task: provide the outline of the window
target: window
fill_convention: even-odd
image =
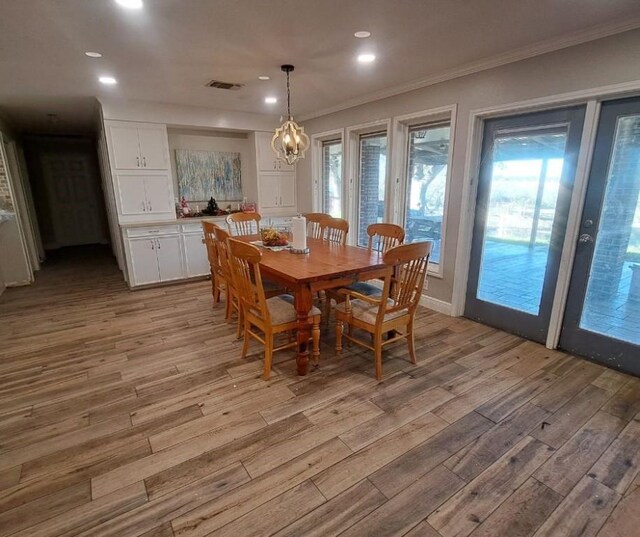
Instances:
[[[441,238],[443,221],[450,139],[450,123],[439,123],[428,125],[416,126],[409,128],[409,142],[407,176],[407,195],[405,219],[406,242],[433,241],[433,246],[429,262],[437,264],[440,260]]]
[[[342,194],[343,190],[342,173],[342,144],[340,140],[328,141],[322,143],[322,166],[323,204],[322,211],[329,214],[334,217],[342,217]]]
[[[357,244],[361,246],[367,246],[368,242],[367,228],[370,224],[384,221],[385,209],[386,168],[387,152],[387,133],[360,135],[359,150],[359,200]]]

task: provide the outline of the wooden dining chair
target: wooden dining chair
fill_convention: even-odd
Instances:
[[[321,239],[324,229],[326,221],[332,218],[330,214],[324,213],[308,213],[304,215],[306,219],[307,223],[307,237],[317,239]]]
[[[405,232],[402,226],[390,223],[376,223],[368,225],[367,229],[368,241],[368,250],[371,251],[385,252],[391,248],[403,243],[405,238]]]
[[[349,229],[349,223],[347,220],[340,218],[334,218],[330,217],[324,223],[324,228],[321,233],[322,233],[321,238],[327,241],[342,244],[346,244],[347,237]]]
[[[292,297],[285,295],[267,298],[264,289],[259,265],[262,255],[258,248],[245,242],[230,238],[227,241],[232,277],[242,310],[244,339],[241,357],[246,358],[250,337],[265,345],[265,356],[263,378],[269,380],[273,353],[280,350],[297,347],[297,342],[290,339],[285,344],[275,347],[274,338],[277,334],[294,331],[297,326],[297,314],[292,302]],[[320,323],[321,311],[313,306],[309,312],[309,323],[311,324],[312,360],[317,363],[319,356]]]
[[[260,223],[261,219],[261,215],[257,213],[233,213],[227,216],[226,221],[229,232],[232,236],[236,236],[257,235],[259,232]]]
[[[403,243],[405,236],[405,231],[401,226],[389,223],[374,223],[367,226],[368,244],[368,248],[369,252],[377,251],[383,253],[391,248]],[[344,294],[341,294],[339,289],[326,290],[326,299],[324,309],[324,313],[325,321],[328,323],[330,316],[332,300],[337,304],[344,302],[345,298]],[[365,295],[372,296],[380,294],[381,288],[365,281],[358,281],[346,287],[348,289]]]
[[[210,269],[212,288],[212,292],[214,304],[218,304],[220,301],[221,294],[226,292],[226,281],[222,272],[215,234],[215,229],[220,229],[215,223],[204,221],[202,223],[204,237],[203,242],[206,247],[208,260]]]
[[[241,320],[241,311],[237,295],[234,286],[231,273],[227,243],[226,240],[230,237],[229,233],[220,227],[216,227],[214,233],[220,268],[221,276],[224,282],[226,306],[225,311],[225,321],[230,322],[235,311],[238,319],[237,330],[237,337],[241,337],[241,331],[242,327]]]
[[[346,289],[339,290],[345,297],[345,301],[336,306],[336,352],[341,353],[343,337],[374,351],[375,359],[375,373],[378,380],[382,379],[382,350],[384,345],[406,338],[411,362],[416,363],[414,343],[414,318],[424,285],[428,261],[432,246],[432,242],[418,242],[390,248],[384,255],[383,259],[386,266],[382,294],[376,297],[368,296]],[[353,335],[351,328],[360,329],[372,335],[373,345]],[[348,333],[344,333],[344,324],[349,326]],[[383,341],[383,334],[389,334],[389,338]]]

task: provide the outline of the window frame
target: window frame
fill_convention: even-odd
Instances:
[[[357,246],[357,230],[359,226],[359,209],[360,169],[360,139],[362,135],[383,134],[387,135],[387,157],[385,175],[385,192],[387,193],[384,213],[387,221],[392,221],[392,196],[388,195],[392,192],[390,181],[391,171],[390,158],[392,154],[392,142],[391,119],[389,118],[349,127],[346,130],[346,149],[343,153],[343,164],[346,156],[346,166],[343,166],[343,171],[347,171],[346,179],[347,193],[347,210],[344,217],[350,222],[350,232],[348,236],[348,244]]]
[[[450,132],[445,186],[444,205],[441,231],[440,258],[437,264],[430,261],[428,267],[428,274],[439,279],[444,279],[444,266],[446,258],[447,225],[452,171],[457,105],[451,105],[394,117],[393,125],[393,136],[394,140],[392,165],[395,179],[395,192],[393,203],[393,222],[406,228],[406,210],[409,184],[408,179],[410,132],[414,127],[422,127],[437,126],[449,122]]]
[[[324,212],[324,179],[323,175],[324,159],[324,153],[323,149],[326,142],[339,142],[342,146],[342,167],[341,171],[342,189],[342,213],[346,215],[347,209],[347,191],[345,177],[345,138],[343,129],[336,129],[312,135],[311,139],[312,179],[313,183],[312,196],[312,212]]]

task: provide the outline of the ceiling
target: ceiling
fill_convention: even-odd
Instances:
[[[640,1],[634,0],[144,0],[143,10],[126,10],[111,0],[1,0],[0,5],[0,112],[21,130],[33,132],[74,132],[88,129],[95,111],[95,96],[169,103],[278,115],[284,111],[285,79],[278,66],[288,62],[297,66],[292,76],[292,110],[295,116],[309,116],[420,85],[455,72],[484,65],[492,59],[537,53],[640,26]],[[245,84],[238,92],[207,88],[204,84],[213,79]],[[378,59],[371,65],[359,65],[355,60],[357,53],[374,52]],[[103,74],[113,75],[120,83],[109,88],[96,81]],[[360,41],[352,35],[359,30],[370,30],[372,37]],[[267,94],[280,98],[276,106],[263,103]],[[84,51],[101,51],[101,59],[86,58]],[[258,75],[270,75],[271,81],[258,81]]]

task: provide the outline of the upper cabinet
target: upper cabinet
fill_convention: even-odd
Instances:
[[[115,169],[124,170],[169,170],[169,162],[168,139],[165,125],[121,122],[108,122],[107,126],[111,148],[113,164]]]
[[[273,134],[265,132],[256,132],[256,145],[258,170],[270,172],[277,171],[295,171],[295,165],[290,165],[276,158],[276,156],[271,146],[271,142]]]

